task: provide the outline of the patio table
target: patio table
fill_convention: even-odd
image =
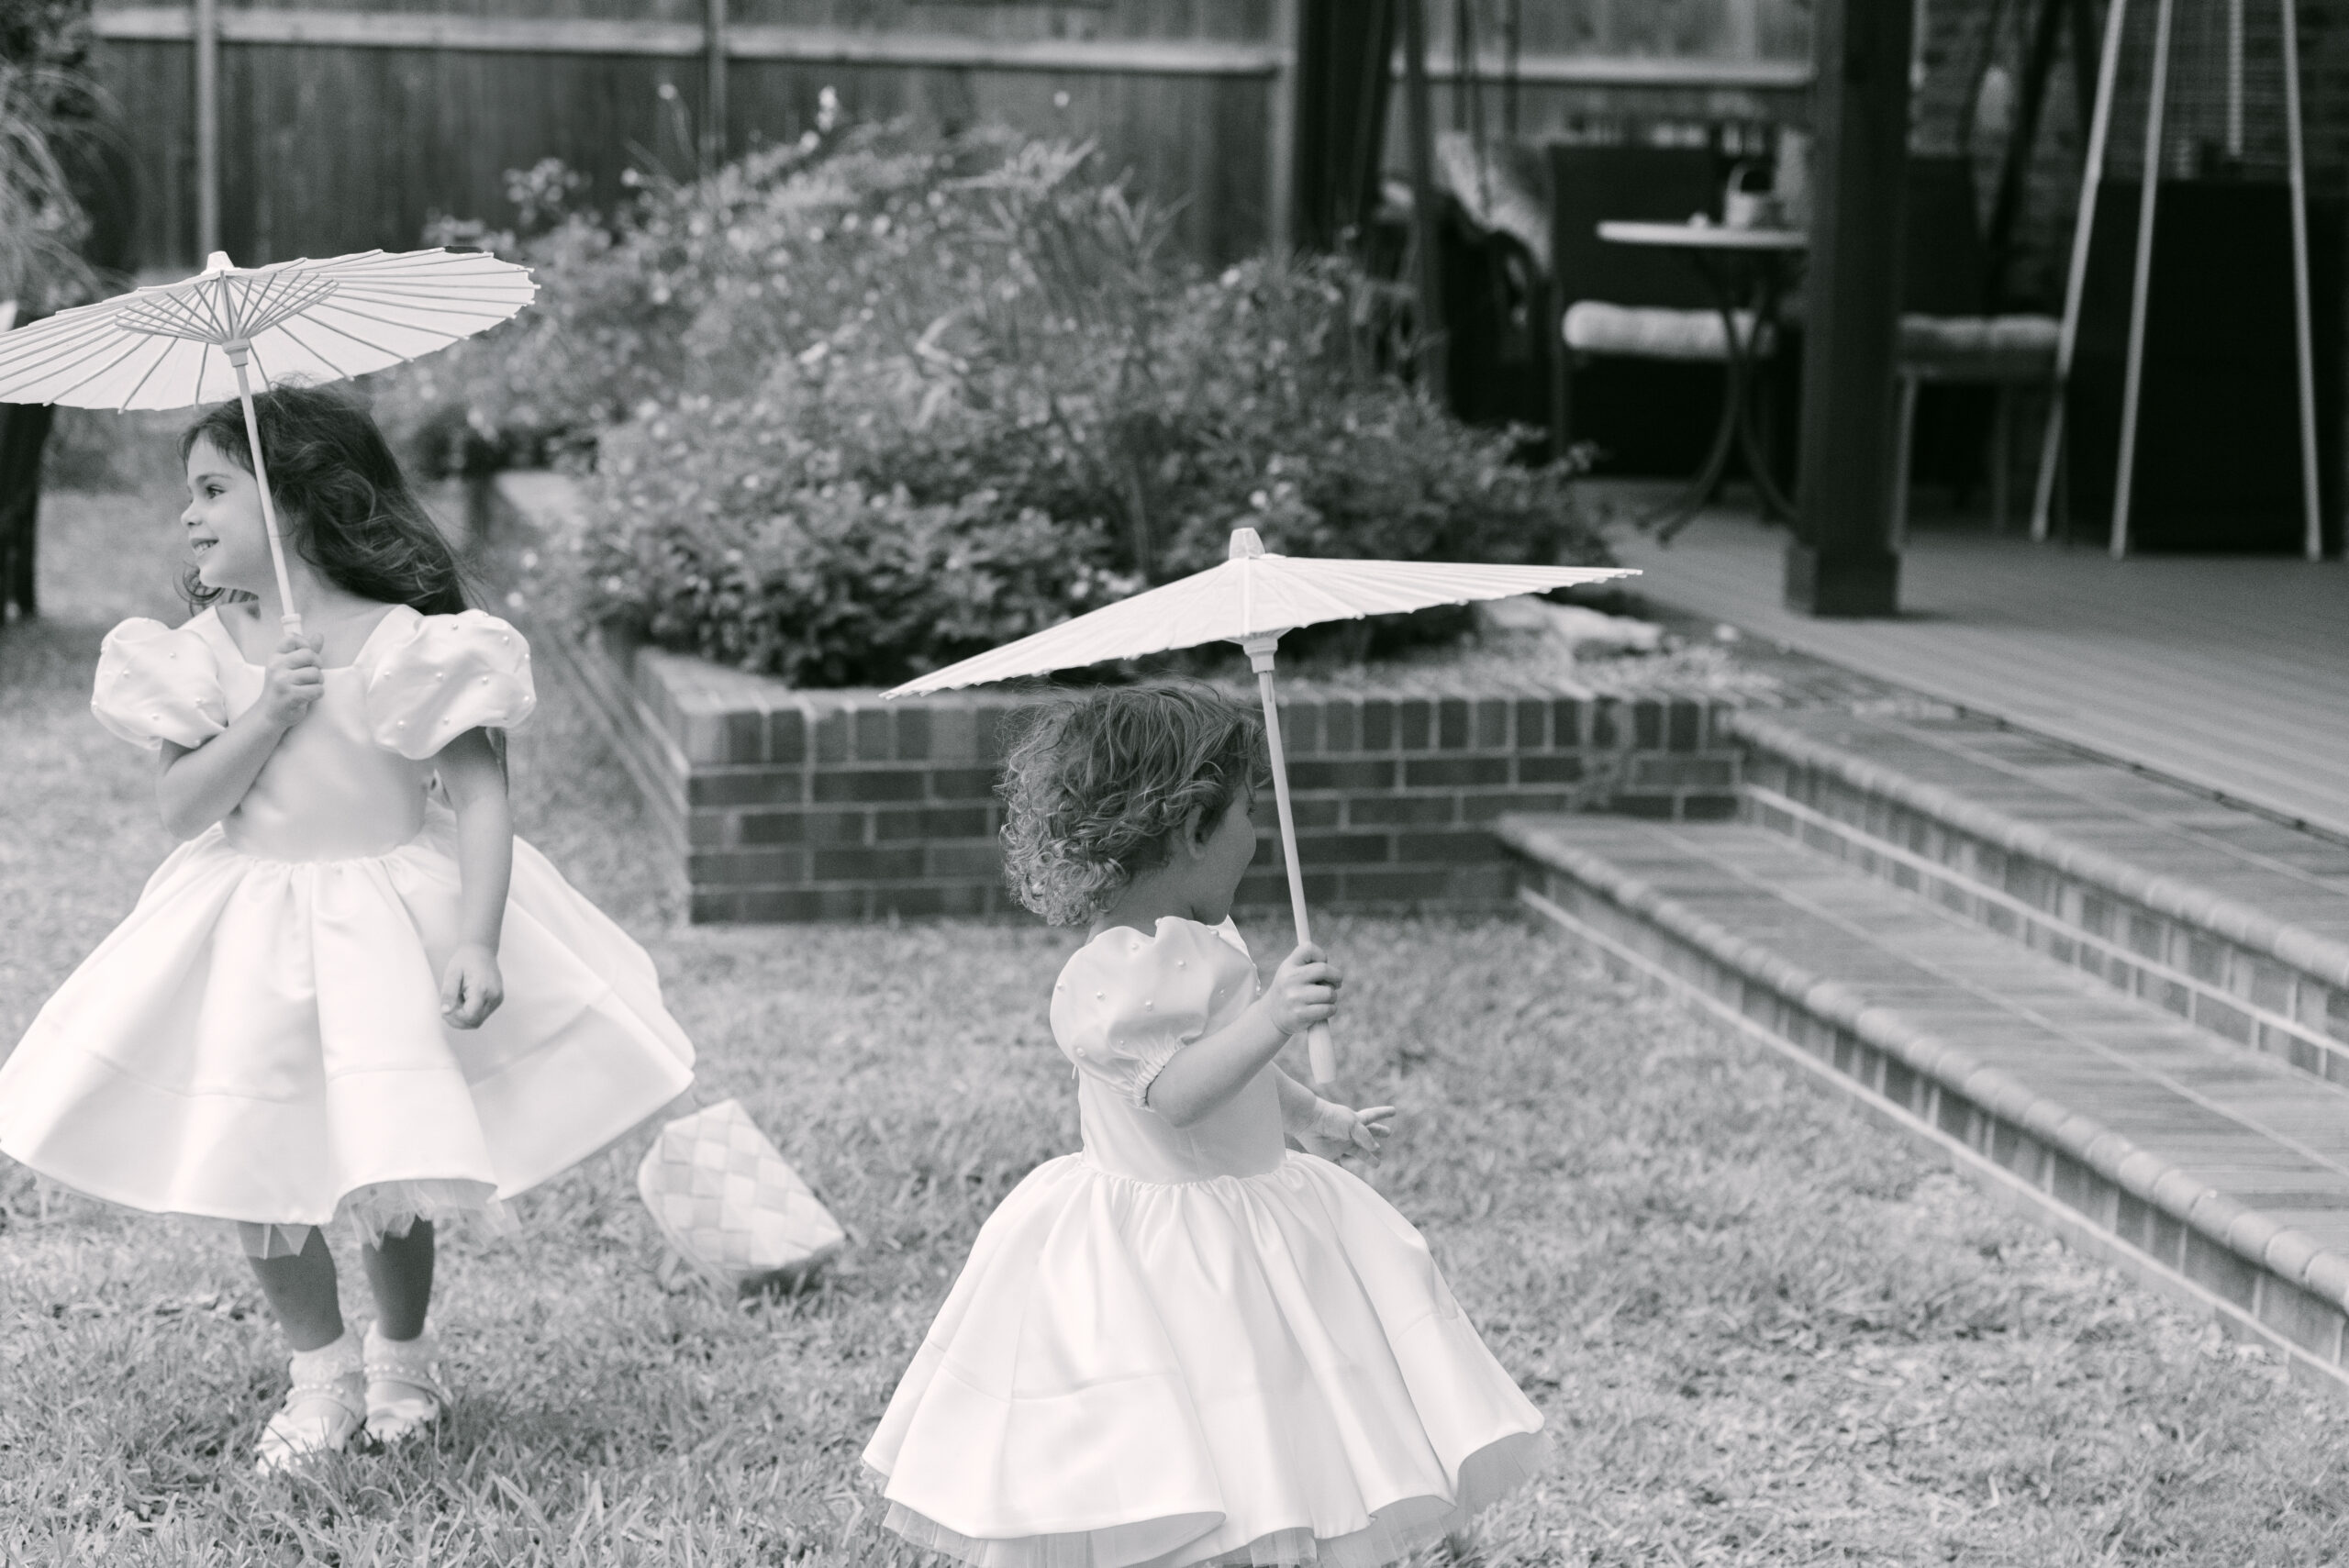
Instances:
[[[1725,476],[1732,446],[1742,446],[1765,515],[1791,518],[1795,508],[1771,475],[1766,449],[1754,419],[1753,370],[1763,346],[1775,335],[1790,260],[1808,249],[1808,235],[1795,229],[1732,227],[1716,223],[1605,220],[1596,226],[1599,239],[1611,243],[1655,247],[1675,251],[1693,263],[1715,298],[1725,328],[1725,392],[1720,423],[1706,461],[1680,500],[1659,514],[1658,539],[1668,539],[1718,494]],[[1738,320],[1742,307],[1750,325],[1742,332]]]

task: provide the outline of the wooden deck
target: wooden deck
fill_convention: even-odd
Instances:
[[[1723,623],[1923,694],[2104,754],[2349,840],[2349,565],[2281,559],[2146,557],[2114,562],[2099,549],[2050,547],[1952,528],[1912,532],[1902,565],[1899,619],[1870,621],[1816,620],[1787,611],[1780,588],[1785,531],[1736,513],[1704,515],[1663,549],[1646,535],[1622,528],[1612,539],[1623,562],[1644,572],[1634,588],[1659,605]]]

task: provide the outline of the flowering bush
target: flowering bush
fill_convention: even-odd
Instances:
[[[1247,262],[1208,278],[1169,256],[1167,214],[1091,172],[1088,150],[988,131],[943,139],[868,126],[754,154],[694,184],[656,183],[616,223],[562,210],[570,188],[559,167],[515,175],[517,206],[550,215],[536,236],[470,235],[534,265],[540,303],[510,326],[414,369],[385,402],[399,421],[462,462],[550,454],[588,472],[591,506],[580,535],[551,554],[540,589],[581,617],[629,619],[658,642],[814,685],[892,681],[1221,560],[1233,526],[1255,526],[1270,549],[1299,554],[1538,562],[1604,559],[1572,504],[1573,462],[1531,468],[1512,462],[1513,434],[1466,429],[1398,380],[1396,291],[1336,260]],[[1375,629],[1372,640],[1446,635],[1460,623],[1428,615]]]

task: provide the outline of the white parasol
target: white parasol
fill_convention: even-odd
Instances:
[[[1281,635],[1311,624],[1528,594],[1634,574],[1631,570],[1295,558],[1266,552],[1253,528],[1234,529],[1226,562],[1180,581],[1152,589],[897,686],[884,697],[912,695],[1225,640],[1240,643],[1257,675],[1297,942],[1310,939],[1274,685],[1275,651]],[[1308,1036],[1312,1075],[1324,1085],[1335,1077],[1334,1050],[1327,1026],[1316,1025]]]
[[[536,295],[528,270],[484,254],[430,250],[402,253],[370,251],[324,261],[298,260],[254,269],[236,268],[224,253],[214,251],[201,275],[65,311],[0,339],[0,401],[128,410],[172,408],[240,399],[286,626],[299,631],[252,402],[253,389],[330,382],[377,371],[447,346],[511,317]]]

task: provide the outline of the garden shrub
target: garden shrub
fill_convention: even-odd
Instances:
[[[1109,569],[1108,543],[1097,526],[1063,521],[1036,507],[1014,507],[984,485],[929,498],[841,468],[839,448],[809,436],[825,423],[808,412],[828,384],[786,361],[767,387],[748,399],[690,397],[628,423],[603,442],[594,506],[554,547],[541,580],[571,619],[627,622],[656,643],[816,687],[890,683],[1036,630],[1139,588],[1140,581]]]
[[[517,452],[567,461],[586,473],[590,506],[576,534],[543,558],[535,591],[581,618],[629,621],[656,642],[810,684],[866,684],[917,673],[1222,559],[1233,526],[1254,526],[1271,550],[1308,555],[1552,562],[1605,559],[1573,505],[1574,460],[1532,468],[1512,461],[1520,433],[1465,428],[1392,373],[1408,356],[1397,290],[1335,259],[1250,261],[1210,277],[1170,255],[1168,214],[1094,171],[1088,150],[990,130],[941,139],[894,126],[858,128],[752,154],[695,184],[656,183],[615,222],[565,211],[559,168],[516,176],[518,204],[551,215],[534,236],[475,235],[537,269],[541,299],[511,326],[417,367],[386,400],[396,419],[476,467]],[[1356,647],[1452,634],[1462,619],[1431,613],[1352,634]]]

